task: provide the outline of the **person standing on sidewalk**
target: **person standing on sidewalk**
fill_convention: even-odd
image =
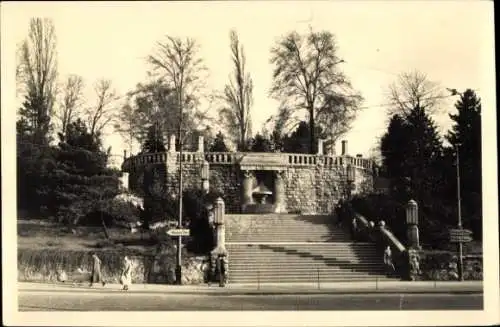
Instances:
[[[390,246],[388,245],[384,251],[384,263],[386,266],[388,271],[389,271],[389,269],[392,274],[395,270],[395,269],[392,258],[392,252]]]
[[[106,283],[105,282],[102,276],[101,269],[101,265],[102,263],[100,259],[95,252],[91,252],[92,262],[92,269],[90,281],[90,287],[92,287],[94,283],[97,283],[101,282],[103,287],[104,287]]]
[[[130,260],[126,255],[124,258],[122,274],[121,273],[120,281],[123,286],[122,290],[128,290],[132,282],[131,271],[132,273],[132,265]]]

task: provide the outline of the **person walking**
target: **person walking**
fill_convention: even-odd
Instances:
[[[124,258],[122,274],[121,273],[120,281],[123,286],[122,290],[128,290],[132,282],[131,271],[132,273],[132,265],[130,260],[126,255]]]
[[[90,287],[92,287],[94,283],[102,283],[103,288],[104,287],[106,283],[104,280],[102,276],[101,267],[102,262],[95,252],[91,252],[92,264],[92,269],[90,281]]]
[[[351,224],[351,234],[353,241],[356,241],[357,237],[357,222],[356,217],[353,217]]]
[[[395,268],[393,264],[392,256],[392,252],[390,246],[388,245],[384,251],[384,263],[389,271],[390,268],[391,269],[391,273],[395,271]]]
[[[340,227],[342,226],[342,220],[343,216],[342,209],[343,204],[342,199],[340,199],[337,204],[335,208],[335,214],[337,221],[337,226]]]

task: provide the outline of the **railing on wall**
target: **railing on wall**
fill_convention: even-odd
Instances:
[[[382,252],[385,247],[390,246],[392,253],[393,261],[397,274],[401,277],[405,277],[408,266],[407,268],[407,250],[403,244],[384,226],[377,225],[371,226],[368,220],[357,212],[353,212],[354,216],[357,222],[359,229],[360,236],[366,240],[376,243]]]
[[[320,165],[325,167],[346,166],[350,164],[362,169],[371,169],[373,163],[370,159],[347,156],[333,156],[287,153],[274,153],[274,155],[282,156],[284,161],[291,167],[312,166]],[[235,152],[183,152],[182,157],[182,161],[188,163],[198,162],[203,158],[211,164],[233,164],[243,157],[245,153]],[[173,155],[166,152],[156,153],[142,154],[125,159],[122,167],[125,171],[134,166],[139,166],[147,164],[154,164],[163,163],[167,161],[168,156]],[[176,152],[176,161],[178,162],[180,154]]]

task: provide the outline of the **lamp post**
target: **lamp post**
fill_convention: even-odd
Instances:
[[[178,228],[181,229],[182,227],[183,203],[183,157],[182,159],[183,153],[182,124],[183,122],[183,113],[181,99],[182,101],[182,93],[179,96],[179,126],[178,130],[179,140],[179,207],[178,224]],[[182,236],[179,235],[177,245],[177,258],[175,274],[176,276],[176,284],[181,285],[182,283]]]
[[[457,203],[458,222],[457,226],[460,231],[463,227],[462,225],[461,208],[461,202],[460,185],[460,181],[459,150],[459,146],[458,144],[455,148],[456,154],[456,165],[457,187]],[[462,242],[458,242],[458,250],[459,254],[458,259],[458,266],[459,280],[463,282],[463,249]]]
[[[461,204],[460,181],[460,169],[459,154],[459,150],[460,144],[455,144],[456,164],[456,168],[457,190],[457,213],[458,217],[457,228],[461,231],[463,228],[462,224],[461,209]],[[459,280],[463,282],[463,247],[462,242],[457,242],[458,250],[458,262],[457,264]],[[462,97],[464,95],[455,89],[448,89],[452,96],[458,96]]]

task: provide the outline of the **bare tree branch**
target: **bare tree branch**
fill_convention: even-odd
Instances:
[[[81,102],[83,94],[83,89],[84,85],[82,77],[77,75],[69,75],[64,83],[62,90],[62,95],[56,115],[61,125],[61,135],[65,137],[68,125],[79,115],[81,107]]]
[[[338,64],[343,61],[338,58],[334,35],[327,31],[315,32],[311,30],[307,35],[300,35],[296,32],[290,33],[280,40],[271,50],[271,63],[275,65],[273,76],[273,84],[270,92],[273,97],[281,102],[281,111],[286,107],[287,112],[281,116],[281,120],[295,117],[305,110],[309,116],[311,150],[313,149],[315,140],[315,124],[318,123],[323,131],[330,131],[326,134],[321,136],[333,142],[339,137],[347,132],[358,110],[363,99],[359,94],[353,90],[351,85],[342,72],[338,70]],[[286,124],[280,123],[282,128]]]
[[[251,136],[251,117],[250,110],[253,103],[253,84],[250,74],[246,73],[246,59],[243,46],[240,44],[236,30],[230,31],[230,40],[231,58],[234,66],[233,76],[225,86],[223,95],[218,97],[223,101],[222,107],[219,111],[219,118],[220,122],[227,134],[229,134],[231,142],[236,144],[239,150],[245,150],[248,138]]]
[[[175,98],[174,103],[178,111],[183,113],[181,119],[177,122],[182,124],[182,128],[187,127],[182,118],[185,116],[192,116],[197,110],[202,91],[205,87],[203,75],[207,70],[198,54],[199,49],[197,43],[192,38],[182,39],[170,36],[166,36],[166,40],[158,43],[154,54],[148,57],[148,62],[153,66],[154,70],[169,89],[173,91]]]
[[[405,117],[411,112],[411,110],[418,106],[432,114],[438,113],[440,109],[439,105],[442,97],[444,97],[443,93],[438,83],[429,80],[426,74],[418,71],[413,71],[400,74],[397,80],[388,86],[388,99],[394,106],[389,107],[387,112],[390,117],[395,114],[399,114]]]
[[[25,96],[26,100],[23,110],[20,113],[30,125],[33,130],[43,136],[47,136],[50,129],[50,119],[53,112],[55,99],[57,92],[57,86],[56,81],[57,77],[56,40],[55,29],[53,23],[50,19],[32,18],[30,21],[30,25],[28,37],[23,41],[19,49],[19,60],[16,68],[17,90],[21,96]]]
[[[97,99],[95,106],[88,107],[85,112],[90,135],[96,135],[102,132],[108,124],[117,118],[118,114],[114,103],[118,98],[115,91],[113,90],[111,81],[106,79],[102,79],[95,82],[94,89]]]

